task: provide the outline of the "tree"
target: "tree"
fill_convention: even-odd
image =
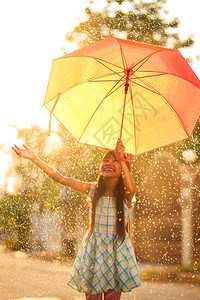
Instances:
[[[21,197],[21,195],[12,195],[5,193],[0,202],[0,228],[1,238],[4,242],[7,248],[13,250],[28,250],[29,243],[31,222],[30,221],[31,207],[30,203]]]
[[[86,46],[92,43],[110,36],[122,37],[129,40],[133,40],[137,41],[161,46],[165,46],[176,49],[186,47],[190,47],[194,42],[191,36],[184,40],[181,40],[178,33],[170,32],[170,30],[178,28],[179,24],[179,20],[176,18],[170,21],[166,20],[167,12],[164,8],[165,0],[159,0],[147,2],[143,0],[106,0],[107,3],[101,11],[96,11],[92,9],[94,1],[90,1],[90,6],[85,9],[87,20],[78,24],[73,31],[66,34],[66,39],[71,42],[74,41],[81,47]]]

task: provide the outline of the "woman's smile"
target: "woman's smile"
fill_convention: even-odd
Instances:
[[[105,172],[114,172],[115,170],[115,168],[110,166],[106,166],[103,168]]]

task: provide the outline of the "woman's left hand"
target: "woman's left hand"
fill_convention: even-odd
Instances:
[[[124,157],[125,147],[122,141],[118,139],[116,145],[114,152],[117,157],[117,153],[119,153],[121,157]]]

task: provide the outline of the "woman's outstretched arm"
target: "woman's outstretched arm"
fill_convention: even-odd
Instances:
[[[37,157],[32,149],[31,149],[24,144],[23,147],[25,148],[21,148],[16,145],[15,144],[12,148],[15,152],[15,153],[21,157],[28,159],[34,163],[41,169],[50,177],[55,181],[61,184],[71,188],[79,192],[86,194],[88,194],[91,184],[92,183],[83,182],[72,178],[66,177],[64,176],[55,169],[48,165]]]

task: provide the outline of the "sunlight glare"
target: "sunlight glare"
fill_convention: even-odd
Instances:
[[[52,153],[56,151],[60,148],[62,147],[62,139],[55,133],[50,133],[52,134],[48,137],[47,138],[47,144],[44,150],[47,154],[48,154]]]
[[[15,178],[13,177],[8,177],[7,180],[6,185],[6,189],[8,193],[13,194],[15,193]]]

